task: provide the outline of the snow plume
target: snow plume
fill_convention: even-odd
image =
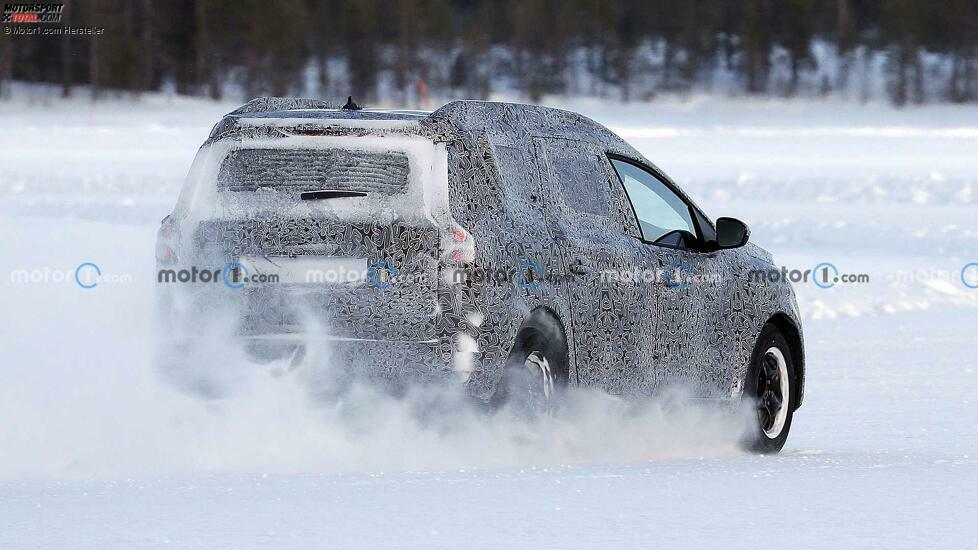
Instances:
[[[245,354],[216,328],[198,333],[213,343],[188,369],[161,377],[148,352],[150,341],[130,341],[112,354],[83,368],[73,362],[21,356],[22,365],[32,361],[46,373],[2,381],[0,437],[0,477],[115,478],[202,473],[302,473],[430,471],[508,467],[544,467],[575,463],[631,462],[737,453],[736,442],[744,427],[741,416],[687,403],[678,392],[649,403],[624,400],[592,391],[572,390],[555,416],[530,421],[508,411],[492,413],[465,397],[461,387],[411,389],[399,397],[366,384],[354,384],[332,393],[322,391],[323,374],[342,365],[331,365],[327,347],[312,346],[298,365],[249,363]],[[203,398],[178,389],[172,381],[188,378],[195,369],[206,369],[209,389],[220,387],[219,397]],[[69,352],[82,358],[93,351],[84,347]],[[89,340],[84,346],[103,346],[103,342]],[[114,342],[125,341],[120,335],[107,335]]]

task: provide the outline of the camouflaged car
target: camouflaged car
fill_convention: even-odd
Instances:
[[[757,426],[748,443],[758,451],[780,450],[803,396],[805,366],[800,322],[794,295],[787,281],[751,276],[774,268],[770,254],[750,242],[747,226],[733,218],[710,219],[657,167],[608,129],[579,114],[545,107],[482,101],[454,101],[432,112],[361,109],[350,100],[344,108],[317,100],[260,98],[224,116],[201,147],[173,212],[162,221],[157,244],[160,298],[172,368],[195,369],[184,357],[210,337],[200,329],[205,318],[220,318],[227,336],[241,341],[252,360],[297,365],[315,348],[348,379],[367,378],[395,388],[456,379],[470,395],[490,404],[519,400],[548,408],[567,386],[594,388],[620,395],[652,396],[668,387],[681,386],[696,396],[733,404],[749,398],[757,410]]]

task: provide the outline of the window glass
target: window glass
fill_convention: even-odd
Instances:
[[[535,186],[535,173],[530,162],[528,162],[519,148],[508,146],[498,145],[494,145],[497,161],[497,168],[505,186],[511,186],[520,189],[530,189]]]
[[[513,216],[522,221],[532,225],[546,222],[540,215],[538,200],[541,194],[536,167],[530,153],[524,149],[513,146],[494,144],[496,165],[501,180],[500,184],[503,196],[499,198],[503,207]]]
[[[548,157],[553,167],[564,202],[577,211],[602,216],[609,216],[608,197],[608,178],[599,157],[576,147],[559,148],[552,144],[548,148]]]
[[[255,191],[261,188],[298,193],[326,189],[353,190],[394,194],[405,190],[408,184],[409,168],[408,157],[403,153],[394,151],[383,153],[343,149],[239,149],[230,152],[221,165],[218,180],[219,187],[232,191]]]
[[[670,244],[660,239],[678,230],[687,232],[695,236],[696,230],[691,215],[689,206],[665,184],[649,172],[633,164],[616,159],[611,159],[612,164],[619,175],[638,218],[642,233],[642,238],[648,241]]]

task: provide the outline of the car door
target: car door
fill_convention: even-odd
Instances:
[[[723,378],[725,355],[718,352],[728,347],[721,340],[722,313],[718,303],[724,275],[719,268],[715,252],[709,252],[708,242],[715,238],[712,226],[703,214],[687,201],[661,173],[635,160],[611,156],[610,161],[627,195],[638,223],[638,239],[642,242],[643,266],[656,268],[655,300],[650,313],[656,320],[652,337],[652,371],[644,378],[654,380],[657,389],[677,384],[696,395],[715,396],[725,389]]]
[[[548,182],[548,222],[562,258],[563,275],[561,283],[570,313],[579,385],[597,387],[615,393],[623,393],[632,385],[621,367],[633,358],[636,339],[642,336],[632,320],[637,283],[605,275],[633,269],[635,263],[627,257],[634,252],[628,247],[609,192],[614,178],[607,166],[603,151],[585,142],[547,137],[535,139],[540,161],[541,180]]]

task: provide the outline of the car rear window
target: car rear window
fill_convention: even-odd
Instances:
[[[229,153],[222,163],[218,176],[218,184],[221,189],[237,192],[255,191],[261,188],[297,193],[327,189],[333,189],[394,194],[404,191],[408,185],[409,161],[405,153],[336,149],[239,149]]]

